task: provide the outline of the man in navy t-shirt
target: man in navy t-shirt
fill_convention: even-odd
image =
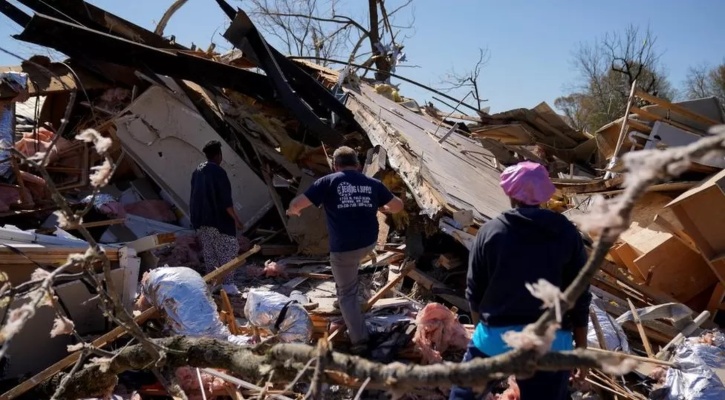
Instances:
[[[403,209],[403,202],[389,191],[380,181],[366,176],[359,171],[359,162],[356,152],[348,147],[340,147],[333,154],[335,172],[319,179],[303,194],[293,199],[286,213],[291,216],[299,216],[302,210],[311,205],[318,207],[323,206],[326,213],[330,244],[330,260],[336,285],[340,310],[345,321],[354,352],[364,352],[367,346],[368,334],[358,298],[358,270],[362,259],[371,252],[377,241],[378,231],[377,210],[395,214]]]

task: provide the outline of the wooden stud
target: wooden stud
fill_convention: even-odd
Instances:
[[[633,316],[634,323],[636,324],[638,330],[647,354],[649,358],[654,358],[654,354],[651,345],[643,327],[642,322],[640,318],[632,301],[628,297],[627,301]]]

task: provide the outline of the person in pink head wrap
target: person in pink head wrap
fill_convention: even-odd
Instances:
[[[525,285],[538,283],[542,279],[564,290],[574,279],[586,262],[587,257],[581,236],[573,224],[564,216],[539,206],[549,200],[556,190],[546,168],[542,165],[527,161],[508,167],[501,175],[500,186],[511,201],[512,208],[484,224],[479,231],[470,252],[466,294],[476,328],[463,362],[476,358],[496,356],[511,350],[501,337],[507,331],[522,331],[526,325],[534,322],[543,314],[542,302],[528,291]],[[577,301],[572,310],[564,314],[551,347],[552,351],[570,350],[575,347],[586,347],[587,326],[591,296],[587,290]],[[557,400],[568,399],[569,371],[555,372],[537,372],[532,378],[517,380],[522,400],[544,399]],[[452,387],[449,399],[456,400],[481,398],[468,387]],[[582,379],[586,371],[578,371],[577,376]]]
[[[513,202],[527,206],[536,206],[546,203],[555,192],[555,188],[549,177],[547,169],[540,164],[525,161],[518,164],[506,168],[501,175],[500,185],[507,196],[511,198]]]

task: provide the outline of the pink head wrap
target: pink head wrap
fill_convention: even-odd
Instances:
[[[543,165],[527,161],[506,168],[501,175],[500,184],[505,194],[515,200],[528,205],[538,205],[547,202],[555,192],[555,188],[549,177],[547,169]]]

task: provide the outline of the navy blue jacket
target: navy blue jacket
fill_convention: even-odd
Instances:
[[[564,216],[548,210],[537,208],[518,208],[506,212],[484,224],[477,234],[475,243],[470,253],[466,295],[473,312],[479,311],[481,322],[491,326],[502,326],[528,324],[536,321],[543,313],[541,300],[533,297],[525,287],[525,283],[534,283],[542,278],[565,290],[585,264],[587,257],[581,236],[573,224]],[[591,296],[588,290],[577,301],[575,307],[566,314],[562,323],[564,329],[587,326]]]
[[[235,221],[226,210],[233,205],[231,186],[227,173],[222,167],[212,162],[207,161],[200,164],[192,174],[190,202],[189,206],[191,223],[195,229],[205,226],[218,229],[223,235],[236,236]]]

